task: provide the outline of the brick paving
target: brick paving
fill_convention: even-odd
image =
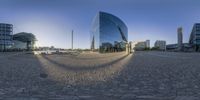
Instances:
[[[0,53],[0,100],[47,100],[45,99],[54,100],[124,100],[200,100],[200,53],[187,53],[165,52],[156,52],[152,51],[150,52],[135,52],[128,56],[123,53],[110,53],[106,54],[88,53],[83,53],[76,55],[35,55],[23,53]]]

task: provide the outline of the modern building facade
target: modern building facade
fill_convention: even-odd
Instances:
[[[189,43],[182,43],[182,50],[180,51],[187,52],[194,52],[194,49],[192,47]],[[178,50],[178,44],[169,44],[167,45],[166,46],[166,50],[169,51],[176,51],[176,52],[181,50]]]
[[[13,44],[12,49],[23,50],[27,49],[27,45],[26,42],[24,42],[17,40],[13,40]]]
[[[178,47],[178,49],[180,52],[183,48],[183,36],[182,29],[183,31],[182,27],[180,27],[177,29],[177,33],[178,39],[177,38],[178,42],[177,40]]]
[[[12,40],[13,30],[13,25],[12,24],[0,23],[0,51],[6,51],[6,50],[11,48],[12,44]]]
[[[178,44],[167,44],[166,46],[166,50],[171,51],[176,51],[178,47]]]
[[[128,42],[128,29],[124,22],[117,17],[111,14],[103,12],[99,12],[95,17],[92,24],[91,37],[91,49],[94,50],[98,51],[102,53],[107,52],[114,52],[125,51],[126,47],[126,43]]]
[[[166,41],[162,40],[157,40],[154,45],[154,47],[158,48],[160,50],[165,51],[166,49]]]
[[[200,23],[195,23],[197,24],[194,24],[192,31],[190,35],[189,44],[193,46],[192,47],[196,50],[194,51],[200,51]]]
[[[14,46],[13,44],[13,49],[20,49],[33,50],[35,46],[35,43],[36,39],[35,35],[31,33],[22,32],[20,33],[14,34],[13,36]]]

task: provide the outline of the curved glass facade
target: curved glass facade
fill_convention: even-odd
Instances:
[[[128,30],[125,24],[120,19],[113,15],[103,12],[99,12],[96,16],[94,20],[92,25],[91,36],[91,49],[94,50],[98,50],[98,51],[103,53],[104,52],[115,52],[124,51],[126,46],[125,47],[128,37]]]
[[[192,31],[190,35],[189,43],[194,47],[195,51],[196,51],[200,52],[200,23],[195,23],[193,27]]]
[[[3,51],[7,49],[11,48],[12,44],[13,44],[12,41],[13,29],[13,25],[12,24],[0,23],[0,51]]]
[[[34,47],[36,39],[35,35],[31,33],[21,32],[13,35],[14,44],[13,48],[22,49],[24,49],[25,46],[23,45],[26,44],[26,49],[29,50],[34,49]]]

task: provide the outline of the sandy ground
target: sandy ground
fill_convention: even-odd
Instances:
[[[200,53],[186,53],[164,52],[134,52],[133,54],[127,55],[123,52],[119,53],[109,53],[105,54],[91,53],[83,53],[76,55],[36,55],[28,54],[24,53],[0,53],[0,100],[49,100],[124,100],[200,100]]]

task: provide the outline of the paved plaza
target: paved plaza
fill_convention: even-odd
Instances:
[[[104,54],[92,53],[68,54],[38,55],[34,55],[30,53],[23,52],[19,53],[0,53],[0,100],[200,100],[200,53],[186,53],[170,52],[143,51],[139,52],[135,52],[127,56],[124,52],[118,53],[108,53]]]

